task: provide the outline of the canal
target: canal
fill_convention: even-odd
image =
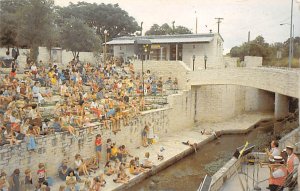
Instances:
[[[126,191],[194,191],[196,190],[206,174],[212,175],[224,165],[233,155],[236,148],[248,142],[256,145],[255,150],[260,151],[268,147],[272,138],[273,126],[268,127],[258,127],[246,134],[224,135],[218,139],[211,142],[202,147],[198,152],[187,157],[178,162],[153,176],[130,188]]]

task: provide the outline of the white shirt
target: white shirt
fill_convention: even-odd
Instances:
[[[276,147],[275,147],[270,150],[271,154],[273,157],[276,156],[280,156],[280,154],[281,154],[279,149]]]
[[[80,167],[82,164],[82,160],[75,160],[75,164],[76,168]]]
[[[283,170],[279,168],[280,169],[275,170],[272,174],[273,177],[276,178],[280,178],[285,176],[285,174]]]
[[[31,68],[32,71],[36,71],[37,69],[38,68],[34,65],[32,65]]]

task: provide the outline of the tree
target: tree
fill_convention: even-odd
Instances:
[[[96,35],[94,31],[86,24],[82,21],[75,18],[71,18],[66,20],[65,19],[65,24],[62,26],[61,31],[61,45],[64,49],[72,51],[74,59],[78,56],[79,56],[79,52],[84,51],[92,51],[96,50],[100,48],[101,41],[100,40]]]
[[[192,34],[191,30],[183,26],[176,26],[175,31],[174,33],[177,34]]]
[[[26,2],[21,0],[1,0],[0,3],[0,45],[6,47],[9,51],[9,48],[14,46],[18,46],[17,37],[17,32],[18,26],[16,14],[19,9],[26,4]]]
[[[151,26],[150,30],[146,31],[145,35],[164,35],[181,34],[192,34],[192,32],[187,28],[183,26],[176,26],[174,29],[170,27],[166,22],[165,24],[164,24],[160,26],[157,24],[153,24],[155,25]]]
[[[26,44],[26,45],[30,46],[30,56],[32,60],[36,61],[38,54],[38,47],[41,45],[45,45],[48,40],[51,39],[51,32],[55,26],[53,22],[53,14],[54,0],[25,0],[25,5],[20,8],[17,12],[17,16],[19,23],[20,27],[18,28],[17,35],[17,41],[22,44]]]
[[[136,31],[141,30],[134,18],[128,15],[126,11],[120,8],[118,4],[95,4],[97,3],[92,4],[84,2],[80,2],[76,4],[70,3],[70,5],[66,7],[60,7],[57,11],[61,18],[56,22],[59,24],[63,23],[62,20],[71,18],[72,17],[83,20],[87,25],[95,30],[97,35],[101,36],[102,39],[104,39],[104,31],[107,30],[109,34],[108,38],[110,39],[115,37],[134,34]]]

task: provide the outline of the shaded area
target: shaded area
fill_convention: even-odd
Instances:
[[[232,156],[236,148],[242,145],[247,141],[256,145],[255,150],[262,150],[265,148],[267,148],[272,138],[272,134],[273,126],[268,127],[259,127],[255,129],[247,134],[227,135],[221,136],[219,140],[215,140],[208,144],[204,147],[198,150],[198,152],[189,156],[185,158],[173,165],[155,175],[132,187],[126,191],[157,191],[155,190],[164,191],[173,191],[196,190],[206,174],[212,175],[224,165]]]

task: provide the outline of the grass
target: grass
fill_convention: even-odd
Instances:
[[[288,58],[283,58],[279,60],[273,60],[266,62],[263,63],[263,66],[269,66],[284,67],[288,67]],[[292,61],[292,68],[300,68],[300,63],[298,62],[300,62],[299,58],[294,58]]]

